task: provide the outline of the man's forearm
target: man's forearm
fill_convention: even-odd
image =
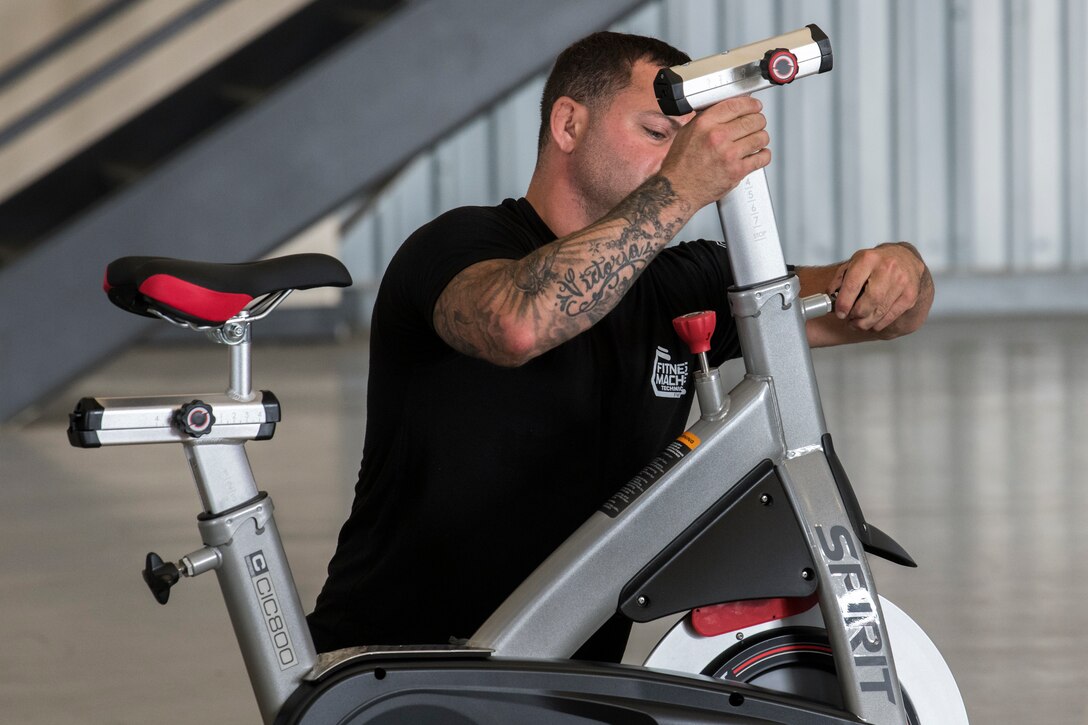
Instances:
[[[691,206],[677,196],[666,176],[653,176],[603,218],[581,231],[546,245],[519,260],[488,260],[460,272],[441,294],[434,311],[435,329],[446,342],[461,352],[502,365],[517,366],[584,331],[612,310],[645,268],[691,216]]]

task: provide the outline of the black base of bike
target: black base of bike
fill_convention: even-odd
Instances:
[[[478,660],[390,660],[360,664],[331,675],[316,683],[306,683],[287,701],[275,725],[387,724],[440,725],[497,724],[629,723],[634,725],[723,723],[740,724],[840,725],[861,723],[854,716],[813,703],[738,684],[622,666],[570,661],[545,661],[494,658]]]

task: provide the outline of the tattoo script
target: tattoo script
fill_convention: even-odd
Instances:
[[[676,196],[667,178],[655,176],[644,184],[602,219],[602,223],[621,221],[624,225],[617,238],[593,238],[586,242],[588,249],[595,257],[579,269],[572,266],[566,268],[562,273],[554,272],[557,282],[556,301],[559,309],[570,317],[589,314],[596,320],[618,301],[660,249],[662,242],[671,239],[683,224],[680,217],[667,221],[661,219],[661,212],[676,200]]]
[[[435,309],[435,329],[457,350],[501,364],[520,364],[522,353],[535,356],[575,336],[605,316],[615,306],[656,254],[681,228],[689,208],[681,205],[677,217],[662,219],[667,209],[679,201],[670,183],[665,177],[652,177],[583,234],[546,245],[512,264],[497,260],[466,271],[444,292]],[[533,349],[510,357],[504,341],[512,321],[533,329]]]

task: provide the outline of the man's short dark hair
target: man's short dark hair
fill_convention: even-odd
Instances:
[[[543,149],[550,131],[550,117],[552,106],[561,97],[566,96],[595,110],[606,107],[615,95],[630,83],[631,71],[636,62],[643,59],[661,66],[672,66],[690,61],[688,55],[662,41],[643,36],[603,31],[594,33],[571,45],[559,55],[546,82],[541,101],[541,124],[538,139],[538,150]]]

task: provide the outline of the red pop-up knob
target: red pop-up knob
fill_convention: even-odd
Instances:
[[[687,314],[673,319],[673,325],[675,330],[688,346],[693,354],[702,354],[708,352],[711,346],[710,342],[716,323],[716,313],[712,311],[702,311]]]

